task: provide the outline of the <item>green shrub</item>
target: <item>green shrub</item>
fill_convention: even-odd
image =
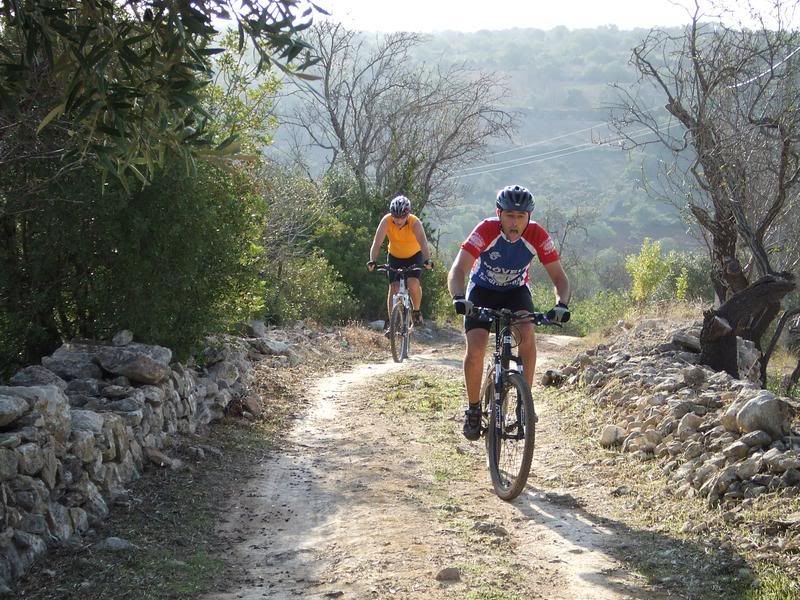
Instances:
[[[668,278],[670,272],[669,263],[661,254],[661,243],[645,237],[639,255],[628,255],[625,260],[625,266],[632,279],[631,296],[636,302],[644,302],[653,297],[658,286]]]
[[[661,301],[676,300],[710,300],[714,297],[710,276],[710,260],[705,256],[697,253],[670,251],[665,257],[661,252],[661,242],[645,239],[639,254],[626,256],[625,267],[631,277],[631,296],[634,301],[641,303],[653,300]]]
[[[187,175],[184,166],[172,164],[146,188],[130,195],[110,183],[102,195],[99,173],[88,169],[75,171],[59,179],[40,194],[27,197],[28,210],[3,216],[4,232],[15,231],[16,239],[7,237],[0,250],[0,369],[6,373],[22,365],[36,362],[66,339],[77,337],[106,339],[122,327],[132,330],[138,341],[167,345],[182,357],[206,334],[224,330],[258,310],[263,300],[263,284],[258,280],[262,250],[259,243],[263,225],[263,202],[244,173],[200,163],[196,174]]]
[[[441,324],[449,323],[461,327],[462,317],[456,314],[453,308],[452,300],[447,285],[447,279],[450,263],[444,263],[440,260],[434,259],[434,269],[423,275],[423,309],[425,316]]]
[[[602,332],[616,325],[617,321],[624,318],[631,301],[625,292],[609,290],[611,291],[602,291],[589,298],[573,301],[570,306],[571,312],[571,320],[564,326],[563,333],[573,335],[584,336],[596,332]]]
[[[206,334],[226,330],[260,310],[263,303],[263,285],[258,276],[262,266],[261,236],[264,225],[264,203],[245,172],[199,164],[196,176],[186,176],[181,168],[174,168],[155,180],[152,185],[122,201],[118,209],[105,216],[108,220],[98,234],[109,237],[104,243],[117,247],[97,284],[100,333],[107,335],[120,326],[131,329],[141,339],[170,346],[181,356]]]
[[[675,294],[677,299],[683,301],[687,300],[689,287],[689,273],[687,267],[683,266],[679,275],[676,279],[676,290]]]
[[[303,319],[311,319],[325,323],[331,323],[345,321],[351,318],[357,305],[349,287],[343,281],[322,254],[318,252],[304,257],[291,258],[285,265],[275,265],[268,271],[266,280],[267,288],[265,314],[267,320],[278,323]]]

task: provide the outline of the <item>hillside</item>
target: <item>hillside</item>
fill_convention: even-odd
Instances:
[[[675,207],[649,198],[642,188],[644,158],[649,160],[644,169],[647,179],[655,176],[652,166],[660,158],[652,147],[647,154],[623,152],[608,129],[611,105],[619,99],[612,83],[625,87],[635,84],[635,73],[628,63],[632,49],[646,36],[647,30],[622,31],[611,26],[572,31],[562,27],[551,30],[521,29],[469,33],[447,32],[428,35],[425,43],[413,49],[413,55],[423,66],[440,68],[462,63],[477,73],[494,73],[503,80],[508,88],[500,107],[515,115],[517,127],[511,140],[497,140],[487,148],[483,161],[467,164],[454,174],[455,193],[448,207],[428,210],[427,221],[443,255],[448,258],[478,220],[493,213],[493,198],[499,188],[512,182],[530,187],[537,199],[536,219],[549,225],[556,238],[564,219],[578,211],[591,214],[584,236],[570,247],[578,257],[597,257],[599,251],[609,263],[619,263],[623,255],[638,251],[645,237],[663,240],[664,249],[682,249],[695,246]],[[276,132],[274,145],[266,151],[271,156],[286,157],[292,132],[285,124]],[[648,90],[637,91],[645,105],[663,113],[663,101]],[[318,169],[324,158],[310,147],[306,156]],[[281,112],[291,110],[293,98],[282,99]]]
[[[652,200],[641,189],[643,153],[628,154],[620,150],[608,128],[611,105],[620,99],[612,83],[625,87],[635,84],[635,72],[628,63],[632,49],[646,36],[647,30],[622,31],[612,26],[581,30],[558,28],[551,30],[517,29],[471,33],[450,32],[432,35],[428,44],[419,49],[419,60],[430,64],[465,63],[477,71],[494,72],[505,78],[510,90],[502,107],[517,115],[518,129],[513,140],[504,140],[489,148],[485,162],[468,165],[457,175],[464,196],[459,201],[460,220],[437,214],[434,223],[441,228],[444,242],[462,240],[476,214],[491,212],[491,201],[497,189],[512,182],[531,187],[542,209],[553,207],[568,211],[577,207],[597,209],[602,221],[592,228],[585,246],[627,252],[636,251],[645,237],[664,240],[665,248],[681,248],[694,243],[688,236],[675,208]],[[663,112],[662,100],[646,89],[640,91],[646,105]],[[645,168],[648,178],[655,174],[649,166]],[[658,157],[651,149],[648,157]]]

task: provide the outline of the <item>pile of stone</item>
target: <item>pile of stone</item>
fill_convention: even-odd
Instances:
[[[551,380],[586,388],[606,416],[606,423],[598,423],[598,440],[601,446],[630,453],[643,460],[659,460],[664,475],[672,482],[671,488],[677,495],[700,495],[711,505],[730,505],[771,491],[793,496],[800,493],[800,434],[793,430],[800,406],[795,400],[775,395],[757,385],[758,354],[749,342],[739,341],[739,369],[750,378],[734,379],[724,372],[715,372],[699,364],[699,323],[676,329],[665,329],[663,320],[646,320],[631,328],[622,327],[615,342],[578,355],[570,365],[547,377]]]
[[[189,366],[172,362],[172,352],[167,348],[133,342],[133,335],[126,330],[116,335],[111,343],[67,342],[39,364],[19,370],[0,391],[0,592],[8,592],[10,586],[51,543],[58,543],[80,534],[107,515],[110,500],[125,491],[125,485],[139,477],[147,460],[163,466],[179,466],[162,451],[176,434],[189,434],[221,417],[232,400],[247,395],[254,361],[267,359],[289,364],[294,360],[290,343],[272,338],[262,323],[253,323],[246,338],[223,336],[212,338],[198,363]]]

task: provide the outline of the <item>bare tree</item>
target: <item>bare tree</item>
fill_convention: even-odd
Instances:
[[[323,23],[312,27],[309,44],[319,52],[319,63],[308,73],[320,76],[316,81],[293,81],[302,105],[288,121],[301,131],[308,145],[325,151],[328,170],[342,163],[356,179],[363,195],[369,190],[382,197],[401,192],[414,195],[419,212],[428,203],[439,205],[453,194],[447,177],[458,167],[480,156],[489,138],[509,135],[513,128],[513,116],[497,107],[504,93],[502,83],[493,75],[472,72],[462,65],[434,69],[413,62],[410,50],[424,41],[416,33],[397,33],[378,38],[373,44],[361,34],[346,29],[338,24]]]
[[[537,219],[556,241],[556,246],[559,250],[562,262],[568,270],[578,269],[583,261],[582,257],[586,257],[585,246],[589,239],[589,227],[600,218],[600,211],[595,207],[581,206],[576,203],[566,209],[552,204],[547,205],[537,211]]]
[[[266,205],[266,220],[267,226],[262,237],[264,249],[265,269],[271,272],[276,282],[281,282],[285,270],[293,259],[306,256],[309,252],[313,233],[329,204],[327,200],[317,187],[300,174],[292,173],[273,163],[266,162],[260,166],[261,193]],[[283,288],[280,284],[275,286],[267,300],[270,307],[278,306],[282,299]]]
[[[736,361],[736,335],[754,341],[758,347],[765,330],[780,312],[782,298],[796,287],[790,269],[797,264],[796,237],[785,229],[789,215],[796,213],[800,176],[800,114],[796,109],[800,96],[798,88],[800,33],[783,27],[781,0],[774,2],[777,18],[759,28],[731,28],[710,21],[700,0],[696,0],[690,23],[679,35],[655,29],[634,49],[631,61],[644,81],[654,87],[656,95],[664,99],[669,118],[660,121],[636,92],[623,90],[622,103],[612,112],[616,128],[627,140],[626,148],[656,143],[671,152],[675,161],[665,164],[664,179],[680,190],[709,245],[713,268],[711,276],[721,307],[706,312],[702,337],[704,362],[738,376]],[[640,138],[642,125],[654,135],[645,143]],[[762,360],[762,382],[766,372],[766,360]]]

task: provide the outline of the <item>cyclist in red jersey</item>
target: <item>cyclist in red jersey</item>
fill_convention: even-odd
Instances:
[[[471,317],[469,313],[473,305],[499,309],[522,310],[532,312],[534,308],[528,281],[528,269],[534,259],[539,258],[554,286],[556,305],[546,314],[550,320],[563,323],[569,320],[570,283],[561,265],[560,257],[548,232],[530,217],[534,207],[534,198],[526,188],[519,186],[507,186],[498,192],[496,203],[496,217],[485,220],[478,224],[463,244],[452,265],[448,275],[448,287],[457,313],[465,316],[466,351],[463,364],[468,401],[463,431],[465,437],[472,442],[480,437],[480,391],[485,352],[489,334],[489,324]],[[535,368],[536,354],[534,327],[530,322],[518,323],[519,345],[518,352],[524,366],[523,373],[528,384],[532,385]],[[469,286],[464,285],[469,274]]]

